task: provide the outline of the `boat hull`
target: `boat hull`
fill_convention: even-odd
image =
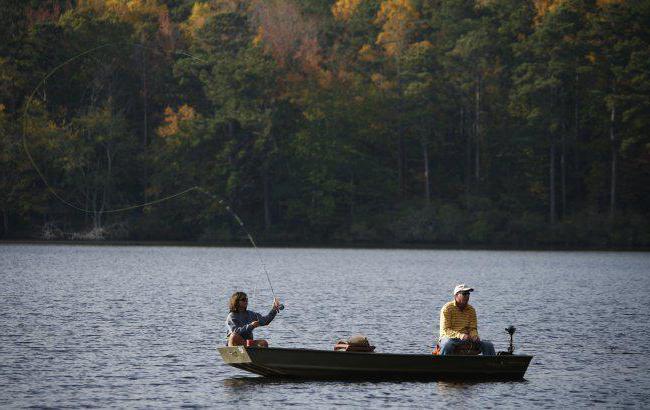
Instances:
[[[523,355],[475,356],[444,356],[417,354],[343,352],[308,349],[266,348],[236,346],[217,348],[225,363],[243,370],[269,377],[275,377],[321,379],[403,379],[407,378],[428,379],[454,379],[519,380],[523,378],[532,356]]]

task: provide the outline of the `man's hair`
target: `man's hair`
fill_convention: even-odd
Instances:
[[[229,303],[229,311],[234,313],[238,312],[239,302],[240,301],[246,299],[247,299],[247,297],[246,293],[242,292],[235,292],[231,297]]]

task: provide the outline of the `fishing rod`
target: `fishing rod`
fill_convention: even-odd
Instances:
[[[196,186],[195,188],[200,192],[204,193],[212,198],[225,208],[234,218],[242,229],[246,234],[253,247],[255,250],[267,279],[273,298],[276,299],[275,293],[271,282],[269,273],[263,260],[260,252],[252,236],[246,228],[243,222],[239,217],[232,209],[229,205],[228,205],[222,200],[216,197],[208,191],[200,187]],[[280,304],[278,307],[279,310],[284,310],[284,305]]]
[[[162,198],[137,204],[113,209],[101,210],[92,210],[76,205],[65,199],[60,195],[56,191],[50,184],[33,157],[29,148],[26,137],[27,131],[27,122],[29,109],[37,92],[46,81],[60,69],[70,63],[84,56],[108,47],[128,44],[145,49],[150,47],[137,43],[125,42],[119,42],[117,43],[108,43],[86,50],[66,60],[49,71],[39,82],[29,95],[24,108],[22,116],[22,145],[30,163],[49,192],[59,201],[69,207],[81,212],[92,214],[106,214],[123,212],[157,204],[185,195],[193,191],[197,191],[207,195],[224,207],[234,218],[245,233],[256,252],[268,282],[274,300],[277,299],[271,281],[269,274],[261,254],[252,236],[245,226],[243,222],[230,206],[207,190],[199,186],[194,186]],[[178,50],[178,54],[203,62],[208,62],[183,50]],[[277,309],[284,310],[284,304],[280,304]]]

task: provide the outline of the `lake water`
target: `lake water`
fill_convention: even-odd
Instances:
[[[218,406],[279,408],[290,406],[335,408],[344,405],[362,407],[562,407],[569,406],[646,407],[650,401],[650,362],[647,350],[650,333],[650,253],[296,249],[260,249],[236,248],[87,246],[0,244],[0,407],[143,407]],[[450,299],[454,284],[464,282],[476,288],[469,302],[477,308],[481,338],[492,340],[498,350],[506,350],[508,338],[504,328],[512,323],[518,328],[515,338],[516,352],[535,355],[523,382],[378,382],[272,381],[224,365],[215,349],[224,342],[228,298],[236,289],[248,292],[250,309],[267,313],[272,297],[259,257],[267,268],[275,292],[287,306],[269,327],[256,329],[256,338],[266,338],[272,346],[332,349],[336,341],[363,332],[380,352],[430,353],[430,345],[437,336],[439,308]]]

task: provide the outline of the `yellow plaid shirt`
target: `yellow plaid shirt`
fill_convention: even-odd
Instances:
[[[461,311],[456,305],[455,301],[452,301],[445,304],[441,310],[440,315],[440,339],[445,338],[460,338],[462,333],[468,334],[471,336],[478,336],[476,311],[471,305],[467,304],[465,308]]]

